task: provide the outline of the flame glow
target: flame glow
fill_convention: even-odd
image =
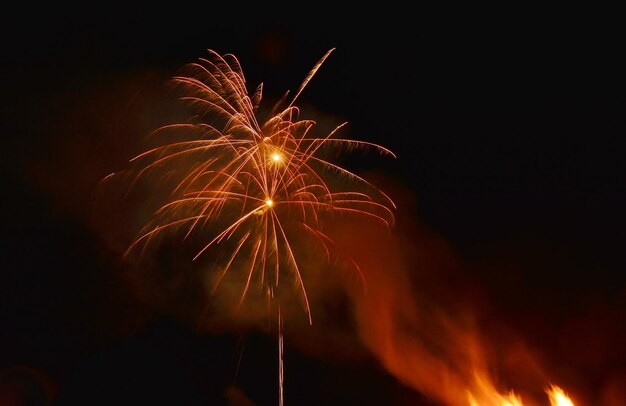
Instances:
[[[514,392],[512,390],[505,394],[499,393],[490,381],[480,374],[476,373],[474,377],[474,390],[468,392],[468,397],[469,406],[524,406],[520,396],[519,396]]]
[[[406,386],[414,389],[438,404],[450,406],[544,406],[549,404],[548,396],[543,393],[549,374],[527,347],[516,342],[516,348],[507,340],[495,346],[479,327],[473,314],[468,315],[466,309],[447,306],[433,300],[433,295],[423,291],[428,287],[420,287],[412,272],[414,264],[408,260],[397,235],[384,235],[368,230],[362,230],[351,248],[368,282],[367,294],[353,293],[356,319],[361,340],[391,374]],[[416,247],[426,246],[429,251],[417,251],[416,257],[421,259],[422,272],[452,266],[454,253],[447,243],[426,232],[416,231]],[[348,226],[344,232],[349,235],[351,231]]]
[[[566,395],[562,389],[555,385],[550,385],[550,387],[546,389],[546,393],[548,394],[550,401],[551,406],[574,406],[574,404],[570,398]]]

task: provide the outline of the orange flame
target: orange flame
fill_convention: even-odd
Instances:
[[[469,392],[468,396],[469,406],[523,406],[521,398],[511,390],[505,395],[500,394],[488,379],[476,373],[475,378],[475,387],[474,392]]]
[[[546,393],[548,394],[550,401],[551,406],[574,406],[574,403],[572,401],[565,393],[562,389],[555,385],[551,384],[549,388],[546,389]]]
[[[356,256],[368,283],[367,294],[354,293],[355,312],[360,336],[363,342],[380,361],[383,366],[401,382],[442,405],[455,406],[575,406],[561,391],[557,393],[554,386],[549,393],[550,400],[540,395],[546,378],[546,373],[526,347],[508,348],[505,354],[499,354],[498,349],[492,346],[475,321],[462,308],[456,312],[439,308],[426,298],[419,298],[412,284],[402,246],[393,236],[386,236],[363,230],[359,236],[369,242],[353,241]],[[420,257],[422,269],[430,267],[434,269],[450,265],[449,260],[453,256],[446,244],[428,236],[429,253],[437,258]],[[518,376],[501,381],[497,377],[511,371],[512,362],[523,370]],[[515,356],[510,360],[496,361],[499,355]]]

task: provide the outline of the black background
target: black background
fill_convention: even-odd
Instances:
[[[383,144],[398,153],[398,160],[362,161],[354,165],[375,166],[413,195],[416,203],[406,215],[417,218],[428,229],[447,240],[462,262],[466,273],[489,293],[496,309],[491,316],[505,319],[533,345],[554,356],[552,360],[575,370],[579,380],[599,386],[607,376],[624,372],[625,239],[624,130],[623,30],[618,24],[586,14],[502,11],[493,18],[486,13],[431,16],[400,10],[375,12],[369,17],[311,15],[304,20],[274,17],[237,18],[238,10],[132,12],[125,10],[5,15],[2,67],[4,125],[2,143],[2,271],[0,278],[1,367],[24,365],[44,371],[56,385],[60,400],[81,402],[81,396],[173,404],[221,398],[222,389],[230,383],[241,343],[236,335],[211,336],[199,333],[179,320],[145,309],[118,277],[119,262],[76,208],[93,197],[92,182],[118,168],[131,154],[123,146],[116,159],[80,159],[83,135],[94,151],[126,143],[97,140],[109,136],[119,127],[107,121],[123,115],[136,93],[173,75],[181,65],[203,55],[206,48],[238,55],[251,88],[263,80],[267,94],[277,97],[286,89],[295,89],[316,60],[331,47],[337,48],[300,100],[351,122],[350,136]],[[427,404],[419,396],[395,381],[371,358],[359,359],[353,365],[307,356],[291,348],[292,362],[286,381],[289,404]],[[270,337],[249,336],[239,382],[253,402],[275,404],[274,343]],[[577,360],[566,347],[571,340],[573,349],[593,347],[596,355]]]

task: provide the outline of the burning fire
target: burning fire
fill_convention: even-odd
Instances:
[[[489,394],[490,399],[483,401],[483,403],[477,401],[472,394],[468,394],[468,398],[469,406],[482,406],[486,405],[501,406],[524,406],[524,404],[519,396],[512,391],[505,395],[501,395],[494,391],[490,396]],[[550,406],[575,406],[571,399],[558,387],[552,384],[546,391],[549,397],[550,402]]]
[[[507,394],[503,395],[497,392],[497,391],[488,379],[485,378],[479,374],[475,374],[475,388],[474,392],[468,392],[468,398],[469,406],[524,406],[520,396],[516,395],[511,389]]]
[[[498,406],[524,406],[520,399],[514,392],[510,392],[504,396],[497,394],[494,395],[498,398],[496,401]],[[468,395],[469,405],[472,406],[481,406],[481,404],[476,401],[471,394]]]
[[[431,299],[421,297],[412,285],[410,271],[412,265],[406,262],[400,243],[393,237],[384,237],[374,231],[364,230],[359,236],[369,242],[355,241],[353,249],[368,283],[367,295],[354,292],[355,313],[360,337],[385,368],[403,384],[414,389],[438,404],[453,406],[574,406],[573,402],[557,386],[551,386],[547,396],[543,392],[544,386],[549,385],[548,374],[524,346],[518,348],[506,347],[507,354],[510,358],[499,363],[494,360],[501,355],[498,348],[490,346],[488,338],[482,333],[475,320],[461,309],[455,312],[443,311],[432,303]],[[432,257],[422,263],[423,268],[437,269],[448,265],[448,260],[453,257],[446,244],[426,235]],[[505,383],[496,378],[508,373],[513,363],[520,374]]]
[[[468,398],[469,406],[525,406],[521,397],[511,390],[505,395],[498,393],[494,386],[486,379],[478,375],[476,377],[476,390],[479,395],[468,391]],[[562,389],[552,383],[545,391],[549,398],[550,402],[550,406],[575,406],[571,399],[566,395]]]
[[[574,404],[570,398],[566,395],[562,389],[555,385],[549,385],[551,386],[545,390],[548,395],[550,400],[551,406],[574,406]]]

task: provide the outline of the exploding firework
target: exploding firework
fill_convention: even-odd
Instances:
[[[264,123],[260,124],[257,113],[262,97],[262,83],[251,97],[247,93],[245,79],[238,60],[232,55],[221,55],[209,50],[209,56],[186,66],[182,75],[172,78],[182,94],[181,99],[195,112],[194,122],[172,124],[157,129],[151,136],[170,140],[135,157],[130,161],[140,168],[136,179],[156,171],[162,175],[162,187],[168,190],[169,198],[154,214],[128,249],[127,255],[147,245],[163,232],[182,232],[185,238],[195,233],[206,240],[193,259],[197,259],[219,243],[229,247],[229,254],[225,256],[215,283],[214,290],[230,271],[244,276],[240,300],[244,300],[254,282],[271,295],[280,285],[283,274],[293,276],[309,319],[312,323],[308,297],[292,239],[313,237],[329,256],[337,244],[323,230],[321,217],[335,214],[365,216],[389,226],[393,221],[393,203],[390,198],[364,179],[322,156],[320,152],[328,149],[370,147],[386,155],[395,156],[390,150],[376,144],[337,137],[345,122],[323,137],[311,136],[315,121],[298,119],[299,109],[293,104],[330,53],[331,49],[312,69],[289,104],[281,109],[280,102]]]
[[[217,269],[212,288],[214,292],[226,278],[236,281],[240,305],[253,289],[269,301],[285,289],[295,292],[312,324],[311,310],[303,276],[303,266],[298,253],[315,246],[329,258],[340,246],[325,230],[324,221],[330,222],[337,216],[349,218],[361,216],[389,227],[393,222],[395,205],[389,197],[363,178],[334,162],[331,155],[342,149],[371,148],[385,155],[395,156],[390,150],[372,143],[339,137],[345,122],[322,136],[314,136],[315,121],[299,119],[299,110],[294,103],[331,52],[332,48],[315,65],[290,101],[284,96],[262,121],[259,114],[263,88],[262,83],[250,97],[241,67],[235,56],[208,51],[208,57],[189,64],[172,81],[182,100],[195,114],[190,121],[163,126],[151,134],[150,138],[162,140],[157,146],[142,153],[131,160],[135,172],[133,184],[143,178],[158,179],[158,189],[168,196],[154,213],[127,250],[126,255],[140,254],[163,235],[179,235],[183,240],[192,235],[195,241],[202,240],[192,259],[210,256]],[[280,366],[280,403],[282,403],[282,322],[279,305],[275,307],[278,311]],[[347,258],[353,270],[363,277],[357,263]]]

